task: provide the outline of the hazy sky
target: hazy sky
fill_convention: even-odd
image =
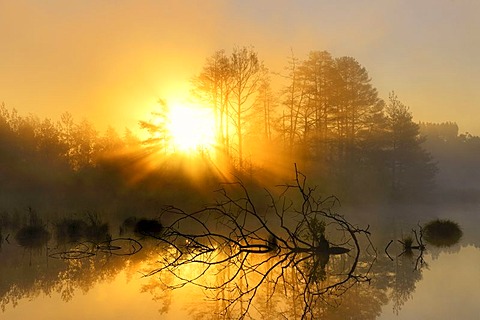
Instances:
[[[282,71],[292,48],[297,57],[304,58],[310,50],[327,50],[335,56],[352,56],[365,66],[382,98],[387,99],[389,91],[395,90],[400,100],[410,107],[416,121],[457,121],[461,131],[480,135],[480,1],[476,0],[294,0],[183,1],[175,0],[0,0],[0,101],[24,114],[30,113],[55,119],[65,111],[71,112],[78,121],[86,117],[103,130],[109,123],[122,130],[126,126],[136,129],[138,120],[145,119],[160,97],[180,100],[188,88],[190,78],[199,73],[207,57],[219,49],[231,50],[234,46],[253,45],[267,66],[274,71]]]

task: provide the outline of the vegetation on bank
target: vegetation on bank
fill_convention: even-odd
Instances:
[[[35,208],[97,209],[115,212],[126,218],[137,210],[156,210],[159,205],[181,203],[185,205],[208,202],[210,193],[222,182],[228,181],[233,175],[260,185],[280,183],[291,180],[291,168],[296,162],[326,195],[334,194],[346,202],[424,201],[433,192],[441,191],[463,201],[475,200],[478,193],[475,183],[480,177],[477,161],[480,154],[480,138],[469,134],[459,134],[456,124],[415,123],[410,109],[392,92],[386,101],[380,98],[365,68],[352,57],[334,57],[326,51],[313,51],[303,60],[293,56],[289,58],[279,90],[273,90],[273,76],[252,48],[235,48],[230,55],[221,49],[207,59],[202,71],[194,78],[192,98],[215,111],[216,158],[207,153],[187,156],[162,152],[162,145],[169,143],[168,135],[160,135],[165,129],[161,124],[141,120],[140,125],[150,137],[142,140],[126,129],[123,136],[110,127],[103,135],[87,120],[76,122],[69,113],[64,113],[57,122],[32,115],[23,116],[1,104],[0,109],[0,201],[0,209],[23,208],[30,205]],[[154,112],[158,117],[169,104],[164,100]]]

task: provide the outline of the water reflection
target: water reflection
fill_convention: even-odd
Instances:
[[[247,316],[256,319],[373,319],[380,316],[385,305],[390,304],[395,314],[400,314],[407,302],[411,300],[428,267],[428,260],[443,252],[460,250],[460,246],[435,248],[433,243],[423,241],[424,227],[412,226],[412,243],[406,246],[405,237],[394,239],[384,254],[378,254],[372,243],[368,228],[357,227],[331,210],[335,199],[324,199],[320,201],[309,194],[302,193],[302,183],[296,190],[304,201],[298,207],[282,198],[261,209],[255,206],[247,193],[231,194],[223,190],[224,199],[215,205],[196,212],[185,212],[177,208],[166,208],[156,221],[143,218],[144,232],[139,232],[139,228],[124,228],[121,235],[107,227],[102,234],[84,231],[85,225],[98,226],[111,225],[96,219],[64,219],[53,227],[51,240],[39,242],[43,245],[32,248],[16,238],[17,244],[4,241],[9,233],[18,234],[7,228],[2,228],[0,299],[2,311],[17,306],[22,299],[38,299],[39,295],[58,296],[64,301],[71,301],[77,293],[87,294],[96,287],[106,285],[122,273],[131,282],[122,285],[121,290],[129,292],[134,283],[139,285],[137,294],[146,292],[157,304],[156,312],[167,314],[178,312],[178,304],[188,310],[188,319],[237,319]],[[36,225],[30,220],[26,225]],[[112,290],[112,300],[117,294]],[[161,230],[157,221],[162,221]]]
[[[165,245],[165,253],[159,266],[145,276],[167,273],[174,275],[175,281],[166,285],[167,289],[175,289],[189,285],[203,289],[212,300],[224,305],[224,309],[220,311],[219,316],[239,318],[250,317],[265,317],[266,313],[282,317],[289,317],[318,318],[325,303],[336,305],[343,294],[358,283],[371,281],[368,272],[375,257],[375,251],[371,246],[368,230],[354,226],[341,216],[331,210],[336,202],[335,198],[321,199],[305,188],[305,181],[297,177],[296,184],[289,186],[278,200],[269,194],[270,204],[261,210],[254,202],[243,184],[239,183],[235,185],[239,190],[238,194],[225,188],[220,190],[222,198],[214,205],[193,213],[176,208],[166,208],[161,217],[162,221],[170,220],[161,236],[156,238]],[[256,306],[275,305],[265,313]],[[287,202],[290,197],[298,196],[302,200],[297,202]],[[256,303],[260,296],[266,298],[265,303]],[[361,254],[369,259],[360,264]],[[292,308],[286,308],[290,301]]]
[[[241,303],[235,308],[228,307],[240,290],[246,291],[247,283],[242,287],[233,285],[226,290],[208,290],[207,295],[201,290],[196,290],[187,284],[181,288],[169,290],[181,284],[178,279],[191,279],[204,271],[199,262],[176,270],[179,274],[171,272],[160,272],[152,276],[141,279],[138,270],[145,272],[156,270],[168,255],[168,246],[152,240],[142,239],[142,250],[131,256],[117,256],[101,251],[89,258],[61,260],[48,258],[46,251],[33,251],[31,267],[24,250],[11,244],[3,247],[2,260],[1,303],[3,311],[8,306],[16,306],[22,298],[35,299],[41,294],[48,295],[59,294],[64,301],[70,301],[78,293],[87,294],[97,285],[110,282],[122,270],[131,281],[141,281],[140,291],[149,293],[158,304],[157,309],[162,312],[172,312],[172,304],[179,301],[179,296],[184,298],[185,305],[189,306],[189,317],[193,319],[212,318],[223,319],[236,318],[246,305]],[[350,318],[361,319],[371,319],[379,316],[384,305],[391,301],[396,312],[400,311],[407,301],[411,299],[417,284],[422,279],[424,269],[415,269],[414,259],[406,255],[396,256],[392,262],[386,255],[380,255],[371,268],[369,256],[361,256],[358,262],[358,268],[366,269],[373,281],[369,282],[355,282],[339,295],[318,295],[316,300],[310,300],[309,309],[313,318],[340,319]],[[354,260],[352,255],[331,255],[325,266],[326,280],[315,282],[307,292],[305,286],[305,278],[299,277],[299,272],[309,279],[308,264],[303,265],[300,271],[293,268],[275,268],[278,258],[271,258],[270,254],[248,254],[248,259],[243,261],[246,266],[262,265],[257,274],[257,279],[249,280],[249,289],[254,280],[259,281],[260,271],[265,272],[272,269],[266,276],[262,286],[256,290],[256,298],[251,302],[255,309],[249,313],[256,319],[299,319],[304,312],[305,300],[311,298],[314,293],[338,282]],[[238,270],[236,265],[228,264],[224,267],[212,268],[203,280],[205,284],[220,287]],[[297,262],[306,257],[308,253],[298,254]],[[187,304],[195,298],[203,303]],[[128,291],[129,285],[121,289]],[[398,253],[403,248],[397,246]],[[174,295],[177,289],[180,295]]]
[[[28,224],[27,224],[18,230],[15,236],[17,243],[23,247],[33,250],[34,249],[39,249],[46,245],[51,236],[50,232],[46,228],[43,222],[33,210],[32,208],[28,208]]]
[[[401,240],[397,240],[401,245],[401,252],[397,255],[395,259],[390,256],[388,250],[393,241],[392,239],[385,248],[385,252],[387,256],[394,264],[390,271],[384,272],[393,276],[388,285],[392,290],[389,299],[392,301],[394,313],[398,315],[401,309],[406,302],[411,299],[416,288],[416,283],[422,280],[423,270],[428,269],[429,265],[424,258],[425,253],[432,248],[436,253],[437,258],[440,252],[439,248],[444,250],[457,244],[462,236],[462,232],[458,224],[449,220],[444,220],[436,219],[411,229],[411,233],[405,236]],[[423,241],[425,237],[427,244]]]

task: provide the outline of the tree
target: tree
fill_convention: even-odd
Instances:
[[[386,107],[388,147],[387,151],[389,160],[387,165],[390,170],[390,180],[393,193],[398,196],[407,195],[412,195],[419,190],[427,191],[432,187],[436,171],[436,166],[432,161],[432,157],[425,150],[422,146],[423,140],[419,133],[419,125],[413,122],[413,117],[408,107],[404,105],[392,91],[389,96],[389,101]]]
[[[330,138],[330,130],[332,126],[333,97],[335,80],[337,76],[337,71],[335,67],[335,63],[330,53],[326,51],[311,51],[307,60],[302,63],[301,68],[301,73],[304,80],[303,84],[306,96],[305,96],[303,108],[304,122],[303,126],[304,134],[303,140],[305,144],[310,145],[314,156],[320,159],[320,153],[325,154],[327,144]]]
[[[378,137],[378,132],[382,131],[384,125],[383,116],[384,103],[378,96],[376,89],[372,86],[371,81],[365,68],[360,65],[353,57],[343,57],[334,59],[328,51],[312,51],[306,60],[300,62],[292,56],[288,69],[289,73],[287,77],[289,83],[283,92],[285,98],[283,104],[286,108],[282,121],[286,144],[292,151],[294,145],[300,145],[306,158],[315,161],[315,165],[325,169],[329,168],[339,172],[345,171],[346,166],[351,166],[354,160],[365,161],[366,153],[359,152],[363,147],[362,143],[366,141],[372,136]]]
[[[139,121],[139,124],[142,129],[146,130],[149,136],[143,143],[153,152],[160,152],[165,154],[169,152],[171,138],[168,127],[169,119],[169,107],[166,101],[162,99],[158,99],[159,109],[151,112],[151,117],[148,121],[142,120]]]
[[[425,137],[424,147],[436,160],[439,171],[436,180],[437,185],[443,189],[446,193],[444,197],[445,200],[447,195],[453,199],[458,199],[458,193],[461,189],[462,199],[468,201],[476,201],[478,198],[478,182],[480,178],[480,168],[478,164],[478,159],[480,159],[480,137],[471,135],[468,132],[459,134],[459,128],[457,124],[452,122],[440,123],[425,123],[420,123],[420,134]]]
[[[73,138],[73,146],[71,146],[71,159],[73,168],[77,170],[85,167],[94,166],[98,155],[98,133],[92,124],[88,120],[84,119],[78,124],[74,125]]]
[[[101,154],[112,154],[119,151],[120,150],[125,147],[125,142],[123,141],[118,133],[113,127],[109,126],[102,137],[100,137],[99,142],[99,150]]]
[[[434,123],[426,122],[419,122],[420,133],[425,136],[427,140],[435,142],[440,141],[445,142],[450,141],[454,141],[458,136],[459,132],[459,128],[457,124],[453,122]]]
[[[231,78],[231,68],[229,59],[224,50],[220,50],[215,52],[212,56],[208,58],[199,76],[195,77],[193,80],[194,91],[193,92],[196,97],[201,99],[204,103],[211,106],[214,111],[217,142],[227,151],[229,147],[229,127],[230,123],[229,102],[230,93],[232,89]]]
[[[44,161],[57,163],[57,165],[68,163],[65,155],[67,151],[67,146],[61,139],[61,134],[60,127],[54,123],[49,119],[44,119],[43,121],[39,122],[37,126],[37,131],[38,143],[37,149]]]
[[[243,167],[245,136],[247,132],[246,124],[249,122],[255,103],[258,102],[259,89],[263,88],[264,94],[268,93],[268,86],[262,80],[266,81],[264,69],[258,58],[258,54],[251,48],[243,47],[234,47],[232,54],[228,57],[223,50],[217,51],[208,59],[201,73],[193,80],[194,88],[194,94],[213,108],[216,121],[216,131],[219,142],[231,157],[234,150],[240,167]]]
[[[262,65],[258,58],[258,54],[251,49],[245,47],[241,48],[234,48],[230,59],[232,86],[230,105],[232,107],[231,111],[231,115],[236,132],[237,141],[236,145],[240,169],[243,167],[244,145],[244,126],[246,118],[255,101],[255,97],[260,84]]]
[[[273,138],[274,116],[275,108],[276,104],[274,95],[271,86],[271,82],[268,69],[262,67],[262,73],[259,80],[258,91],[252,115],[252,120],[251,131],[254,131],[256,136],[261,135],[266,142],[271,142]]]
[[[282,118],[282,132],[284,144],[284,147],[290,155],[293,155],[295,146],[299,137],[300,113],[305,97],[305,90],[304,81],[300,74],[299,67],[300,62],[298,58],[295,58],[293,51],[288,61],[288,65],[286,69],[288,73],[285,77],[289,82],[287,86],[283,90],[283,99],[282,103],[285,108]]]
[[[134,134],[129,128],[125,128],[123,136],[123,139],[125,147],[132,150],[137,148],[139,147],[141,142],[140,141],[139,137]]]
[[[334,101],[333,116],[335,124],[333,131],[338,145],[337,150],[339,159],[349,162],[353,161],[355,148],[365,135],[364,134],[371,126],[371,120],[375,118],[374,116],[382,112],[382,101],[379,99],[377,91],[371,84],[371,80],[365,68],[360,65],[353,57],[342,57],[335,60],[335,65],[338,73],[337,82],[334,87],[336,91]]]

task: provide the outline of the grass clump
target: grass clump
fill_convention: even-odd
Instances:
[[[461,238],[463,233],[458,223],[454,222],[450,220],[435,219],[425,224],[423,228],[424,233],[426,241],[432,245],[439,247],[447,247],[458,243]]]
[[[47,243],[51,236],[50,232],[48,232],[44,226],[40,225],[30,225],[23,227],[16,233],[15,238],[18,244],[23,247],[28,248],[36,249],[37,248],[41,248]]]
[[[80,219],[71,219],[65,218],[59,222],[55,224],[55,231],[57,242],[61,243],[72,242],[76,242],[86,237],[88,226],[86,222]]]
[[[158,237],[160,236],[163,230],[163,228],[162,224],[158,221],[154,219],[141,219],[136,222],[134,230],[135,233],[141,235],[145,236]]]

